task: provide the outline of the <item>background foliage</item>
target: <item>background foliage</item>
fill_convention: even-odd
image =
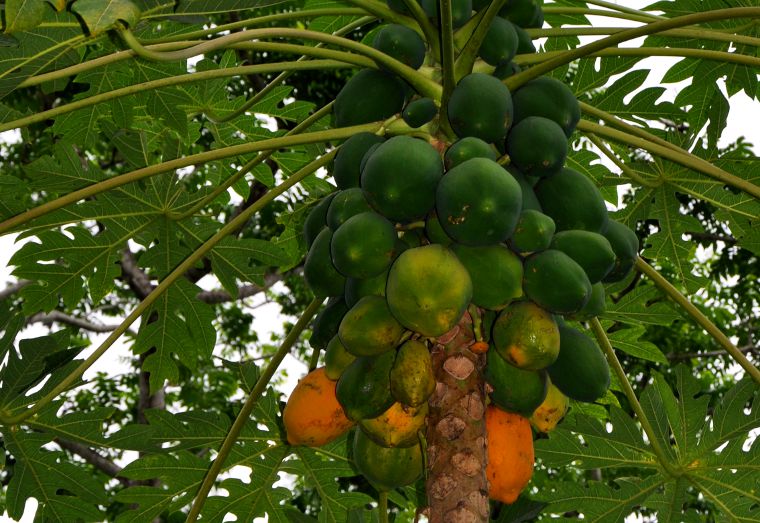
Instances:
[[[251,327],[255,313],[247,304],[262,296],[279,304],[288,319],[299,315],[312,298],[299,277],[305,247],[300,230],[309,205],[333,189],[329,179],[301,170],[352,133],[331,131],[329,113],[317,111],[333,100],[363,51],[352,48],[350,57],[292,61],[319,48],[307,37],[222,40],[247,28],[286,27],[362,40],[388,11],[380,1],[96,0],[6,0],[0,47],[0,131],[20,129],[22,140],[2,145],[0,231],[28,241],[13,255],[14,277],[0,293],[0,449],[2,457],[0,508],[18,520],[29,497],[39,501],[38,521],[183,521],[210,465],[242,407],[282,338],[262,339]],[[613,46],[569,60],[549,73],[566,81],[585,106],[568,164],[597,181],[609,203],[620,207],[614,217],[636,228],[646,258],[753,362],[757,353],[760,165],[751,145],[742,139],[724,146],[719,140],[735,93],[758,100],[759,13],[661,31],[626,49]],[[598,405],[576,405],[556,433],[536,443],[538,464],[531,486],[515,506],[494,508],[494,520],[504,523],[582,514],[587,521],[620,521],[631,512],[656,521],[757,521],[760,517],[760,453],[755,439],[760,422],[759,387],[734,366],[723,347],[669,299],[674,295],[638,273],[608,289],[608,310],[601,320],[641,406],[640,414],[620,378]],[[264,515],[277,522],[375,520],[374,491],[353,469],[344,438],[320,449],[289,447],[282,433],[276,378],[257,402],[201,512],[203,521],[220,521],[228,513],[245,522]],[[517,57],[522,66],[580,48],[581,35],[618,35],[631,21],[641,23],[735,7],[758,7],[754,0],[665,0],[638,10],[592,1],[560,0],[545,4],[546,26],[530,33],[541,40],[542,54]],[[665,86],[641,87],[648,74],[636,64],[669,48],[682,59],[666,70],[664,85],[691,80],[672,101],[661,101]],[[119,336],[133,351],[128,373],[81,378],[83,370]],[[122,30],[125,25],[147,49],[167,51],[210,42],[200,59],[158,60],[136,56]],[[390,494],[395,521],[411,521],[425,497],[420,485]],[[293,355],[308,363],[307,331],[294,344]],[[605,15],[606,25],[591,29],[590,15]],[[100,333],[110,333],[104,345],[93,341]],[[285,42],[309,46],[290,50]]]

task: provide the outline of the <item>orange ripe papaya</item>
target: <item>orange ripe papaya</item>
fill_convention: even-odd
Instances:
[[[486,428],[488,444],[487,455],[488,459],[486,473],[489,484],[489,498],[508,504],[513,503],[530,480],[533,471],[534,459],[533,437],[531,427],[528,419],[521,415],[504,411],[490,404],[486,411]]]
[[[283,419],[288,441],[292,445],[303,445],[313,447],[324,445],[335,439],[347,431],[354,424],[346,416],[336,397],[336,382],[329,379],[326,374],[323,366],[311,372],[301,379],[291,394],[283,412]]]

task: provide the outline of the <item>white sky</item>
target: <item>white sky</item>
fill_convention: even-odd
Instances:
[[[757,124],[760,119],[760,106],[742,93],[731,97],[728,124],[720,140],[721,145],[731,143],[741,136],[746,137],[756,148],[760,146],[760,128]],[[117,343],[85,374],[85,378],[99,371],[107,372],[112,375],[127,372],[127,367],[124,363],[131,356],[125,344]],[[253,328],[258,332],[261,340],[268,339],[273,329],[278,330],[282,323],[279,307],[271,303],[255,307]],[[670,64],[677,62],[678,58],[654,57],[640,61],[635,69],[650,69],[650,75],[642,88],[657,85]],[[14,236],[0,237],[0,288],[14,280],[10,275],[12,268],[8,266],[8,260],[18,246],[13,244]],[[308,367],[294,358],[288,356],[281,367],[287,370],[288,377],[281,388],[283,394],[289,394],[301,375],[305,373]],[[32,523],[37,502],[29,499],[23,519],[18,522],[7,517],[7,513],[0,516],[0,523]],[[637,25],[631,22],[601,17],[592,17],[592,23],[599,26],[626,25]],[[668,85],[662,100],[673,100],[680,89],[689,82],[676,85]],[[627,0],[614,2],[628,7],[641,8],[652,2],[639,0]],[[39,336],[47,330],[35,325],[24,332],[25,337]],[[13,131],[0,134],[0,143],[18,140],[18,133]],[[218,283],[212,278],[206,278],[199,283],[205,288],[218,288]],[[93,350],[107,334],[93,337]],[[235,476],[247,478],[247,471],[241,468]],[[600,37],[581,37],[582,43],[586,43]],[[624,44],[632,47],[640,45],[640,40]],[[640,521],[630,516],[625,523],[632,523]],[[251,305],[260,304],[261,299],[257,297]],[[106,320],[108,324],[115,320]],[[615,172],[614,166],[608,165]],[[257,522],[266,520],[259,518]]]

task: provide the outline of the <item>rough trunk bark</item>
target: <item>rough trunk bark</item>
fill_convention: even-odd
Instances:
[[[488,523],[489,517],[488,486],[485,471],[487,456],[487,446],[484,415],[486,394],[483,370],[485,363],[484,355],[472,352],[469,347],[475,342],[472,321],[469,312],[465,314],[456,327],[438,339],[432,351],[433,366],[436,379],[436,389],[429,402],[430,410],[426,435],[428,463],[428,477],[426,485],[429,506],[427,513],[430,523]]]

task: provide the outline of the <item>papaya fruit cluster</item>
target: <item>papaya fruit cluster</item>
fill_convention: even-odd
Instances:
[[[322,445],[357,423],[352,451],[357,469],[381,490],[407,485],[419,478],[423,460],[418,435],[425,427],[428,399],[435,387],[429,344],[453,328],[469,308],[484,325],[471,350],[487,351],[485,373],[491,400],[487,413],[490,497],[512,503],[531,476],[533,456],[531,424],[536,431],[550,431],[565,414],[570,399],[592,402],[605,395],[611,377],[602,352],[591,338],[567,322],[587,320],[604,312],[605,284],[626,278],[634,263],[639,246],[635,232],[608,217],[605,202],[596,186],[584,175],[565,166],[570,138],[580,117],[579,103],[566,85],[552,77],[538,77],[511,93],[502,80],[520,70],[512,61],[514,55],[536,52],[524,28],[542,25],[541,6],[532,0],[510,0],[493,22],[480,48],[478,71],[460,78],[443,113],[435,100],[421,97],[401,80],[385,70],[365,69],[350,78],[336,99],[333,118],[340,127],[401,116],[409,127],[435,130],[448,126],[457,137],[433,131],[428,140],[402,133],[390,137],[360,132],[342,143],[330,171],[338,190],[318,202],[305,219],[304,236],[309,248],[304,267],[305,281],[314,294],[331,298],[315,320],[310,342],[315,350],[324,350],[325,365],[300,382],[285,410],[285,424],[291,444]],[[377,30],[373,46],[415,69],[430,61],[425,42],[414,30],[390,23]],[[488,1],[453,1],[454,26],[461,26]],[[434,20],[436,2],[421,0],[422,9]],[[389,0],[391,9],[406,12],[404,2]]]

